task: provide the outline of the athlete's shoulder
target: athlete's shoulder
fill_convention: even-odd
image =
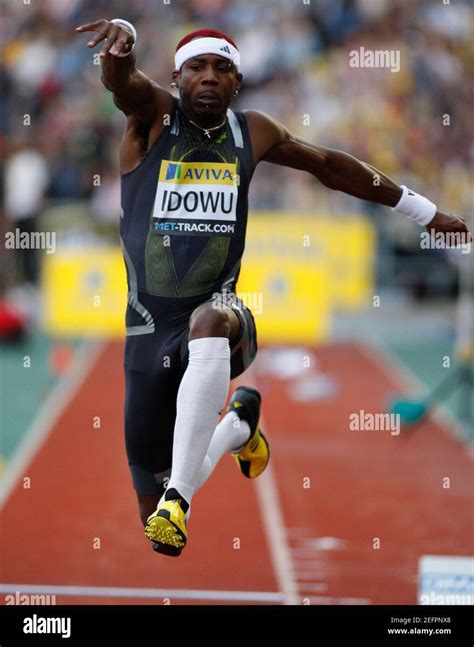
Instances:
[[[261,125],[264,125],[273,121],[275,121],[269,115],[262,111],[253,109],[245,109],[241,112],[246,116],[247,121],[254,123],[254,122]]]
[[[260,110],[243,110],[246,120],[254,152],[255,163],[264,158],[267,152],[273,147],[282,143],[291,138],[291,133],[283,124],[269,115]]]
[[[155,105],[152,117],[145,120],[139,115],[135,113],[130,113],[126,114],[127,118],[126,131],[134,130],[143,131],[157,130],[162,131],[166,125],[170,125],[175,112],[178,106],[178,100],[169,93],[165,91],[163,92],[161,88],[157,88],[155,101]]]
[[[164,134],[167,127],[171,127],[178,104],[178,100],[169,93],[165,102],[160,102],[152,121],[145,121],[134,113],[128,114],[124,132],[120,148],[120,171],[122,175],[135,169],[145,158],[160,137]]]

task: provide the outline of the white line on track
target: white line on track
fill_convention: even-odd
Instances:
[[[254,481],[258,502],[272,562],[279,590],[283,593],[283,603],[287,605],[298,605],[302,603],[302,599],[298,592],[298,586],[294,571],[282,509],[279,498],[275,475],[271,460],[263,473]],[[247,374],[251,379],[246,379],[245,383],[256,388],[253,373],[250,369]],[[261,415],[261,427],[265,429],[265,421]]]
[[[314,592],[324,592],[328,590],[328,584],[324,583],[312,582],[305,582],[300,584],[300,590],[305,593]]]
[[[295,571],[295,576],[298,581],[307,580],[312,581],[317,579],[320,580],[320,584],[325,582],[322,582],[327,574],[327,569],[309,569],[305,568],[304,570],[299,570]]]
[[[279,589],[284,595],[284,603],[288,605],[301,604],[301,599],[298,593],[298,588],[287,540],[275,478],[272,466],[269,464],[264,473],[255,481],[256,491],[265,531]]]
[[[309,602],[316,605],[357,605],[371,605],[371,600],[364,598],[341,598],[325,596],[308,596]]]
[[[5,473],[0,481],[0,506],[4,505],[18,481],[24,474],[29,465],[61,415],[65,410],[95,364],[100,353],[104,346],[104,342],[85,342],[76,352],[71,367],[50,392],[16,451],[13,459],[9,462]]]
[[[5,583],[1,583],[0,588],[0,593],[42,594],[84,597],[104,597],[154,599],[166,598],[177,599],[209,600],[255,602],[274,602],[278,603],[284,601],[284,594],[277,592],[210,590],[188,589],[164,589],[142,588],[112,587],[69,586]]]

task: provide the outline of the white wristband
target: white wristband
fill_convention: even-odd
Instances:
[[[124,57],[130,55],[134,48],[137,38],[137,34],[136,30],[133,25],[129,22],[123,19],[113,19],[109,22],[111,22],[118,25],[124,28],[130,32],[134,39],[134,42],[129,52],[124,53],[116,54],[118,57]],[[115,49],[113,45],[110,52],[114,54],[113,50]]]
[[[400,199],[396,206],[392,208],[392,210],[405,216],[422,226],[429,224],[434,217],[437,211],[437,206],[426,198],[409,189],[404,185],[400,185],[403,191]]]

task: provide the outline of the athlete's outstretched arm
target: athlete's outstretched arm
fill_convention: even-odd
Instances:
[[[267,115],[257,111],[247,111],[246,114],[251,132],[254,151],[254,162],[265,161],[309,172],[328,188],[341,191],[358,198],[392,207],[396,206],[402,195],[402,188],[384,173],[344,152],[310,144],[292,135],[285,126]],[[468,232],[463,219],[453,215],[438,211],[429,224],[429,229],[442,232]]]
[[[127,28],[106,20],[99,20],[95,22],[82,25],[76,28],[76,32],[96,32],[87,44],[90,49],[105,40],[100,52],[102,68],[102,82],[107,89],[112,92],[115,104],[127,115],[132,115],[140,122],[151,124],[160,112],[164,114],[170,110],[173,102],[172,95],[136,68],[136,59],[133,52],[125,56],[119,56],[120,53],[124,54],[130,51],[134,43],[134,36]]]

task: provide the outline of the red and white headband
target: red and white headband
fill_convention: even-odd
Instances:
[[[226,40],[222,38],[208,37],[202,37],[191,41],[181,47],[175,54],[175,66],[177,70],[180,70],[183,64],[190,59],[205,54],[214,54],[225,58],[233,62],[238,72],[240,67],[240,54],[236,47]]]

